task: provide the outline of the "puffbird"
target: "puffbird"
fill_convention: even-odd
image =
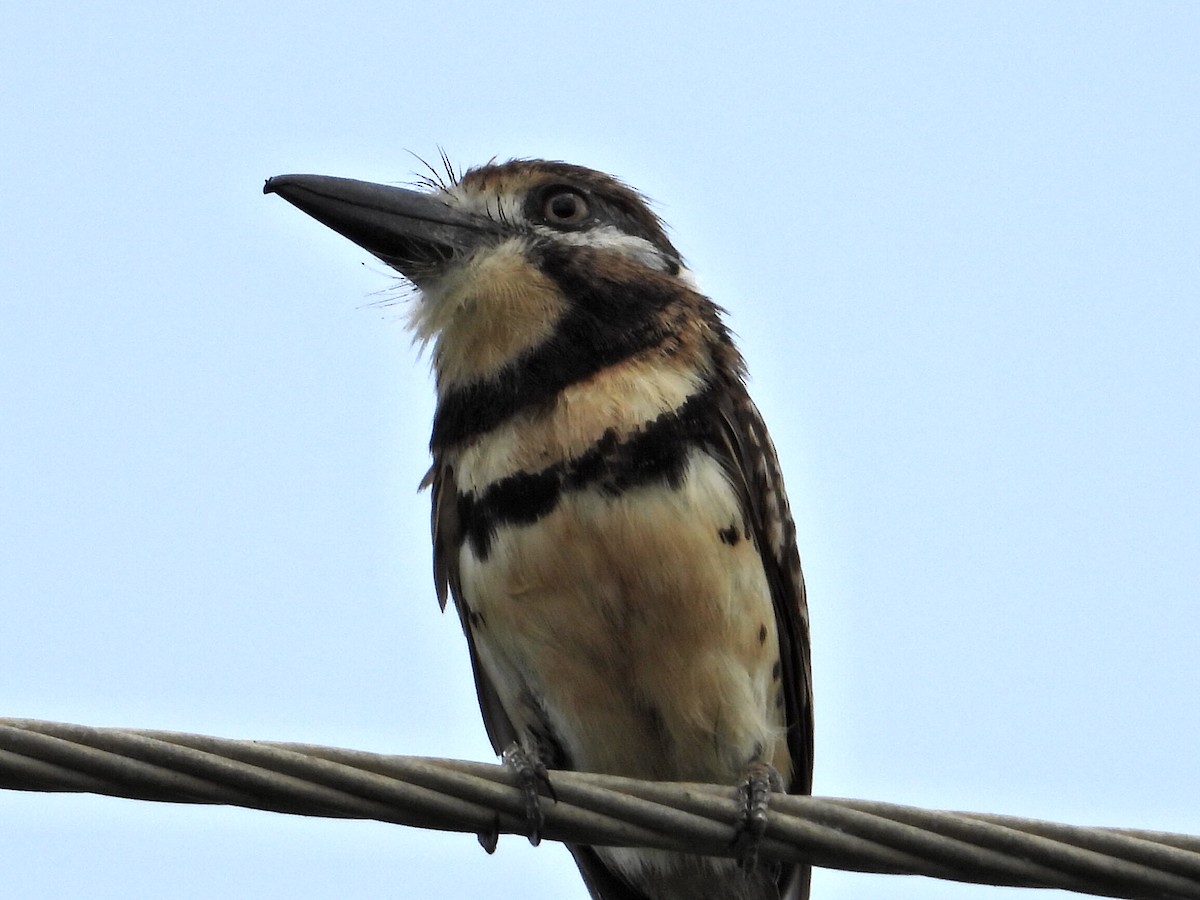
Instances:
[[[745,385],[746,367],[716,304],[702,293],[645,197],[610,175],[560,162],[515,159],[431,180],[420,191],[318,175],[278,175],[264,187],[381,259],[419,289],[409,323],[418,341],[431,347],[437,402],[430,441],[434,570],[438,601],[453,600],[465,633],[486,730],[493,746],[524,778],[536,840],[537,780],[559,768],[645,779],[738,784],[745,808],[739,823],[749,858],[765,824],[769,789],[809,794],[814,755],[808,613],[795,531],[774,446]],[[799,900],[808,897],[809,869],[659,850],[569,845],[592,897],[601,900]]]

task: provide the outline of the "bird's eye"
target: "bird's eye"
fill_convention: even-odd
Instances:
[[[544,199],[542,209],[542,215],[547,224],[562,226],[570,226],[577,225],[587,220],[591,214],[586,198],[576,190],[570,189],[559,189],[548,193]]]

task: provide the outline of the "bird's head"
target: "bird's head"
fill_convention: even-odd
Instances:
[[[642,195],[610,175],[562,162],[520,160],[486,165],[417,190],[316,175],[282,175],[267,180],[265,187],[381,259],[416,285],[421,295],[411,321],[419,341],[432,343],[439,396],[517,378],[513,388],[530,397],[552,394],[606,367],[646,353],[675,355],[704,343],[696,329],[718,338],[725,336],[714,305],[698,293],[662,223]]]

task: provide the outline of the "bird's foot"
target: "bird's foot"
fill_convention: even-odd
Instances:
[[[502,761],[504,766],[516,774],[518,787],[523,791],[525,799],[525,814],[529,829],[528,836],[531,845],[536,846],[541,842],[541,831],[544,824],[544,815],[542,810],[540,786],[544,786],[546,791],[552,799],[556,799],[548,774],[547,768],[535,751],[529,750],[515,742],[502,752]]]
[[[752,872],[758,869],[758,849],[767,827],[769,798],[772,792],[785,792],[780,773],[768,763],[759,762],[751,765],[746,774],[745,779],[739,787],[739,796],[743,805],[735,824],[736,835],[733,844],[738,852],[738,864],[744,871]]]

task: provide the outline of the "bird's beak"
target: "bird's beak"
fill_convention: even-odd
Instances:
[[[265,194],[275,193],[301,210],[373,254],[418,284],[439,272],[452,260],[466,255],[489,236],[500,232],[497,223],[486,217],[454,208],[433,195],[390,186],[336,177],[292,174],[267,179],[263,189]]]

